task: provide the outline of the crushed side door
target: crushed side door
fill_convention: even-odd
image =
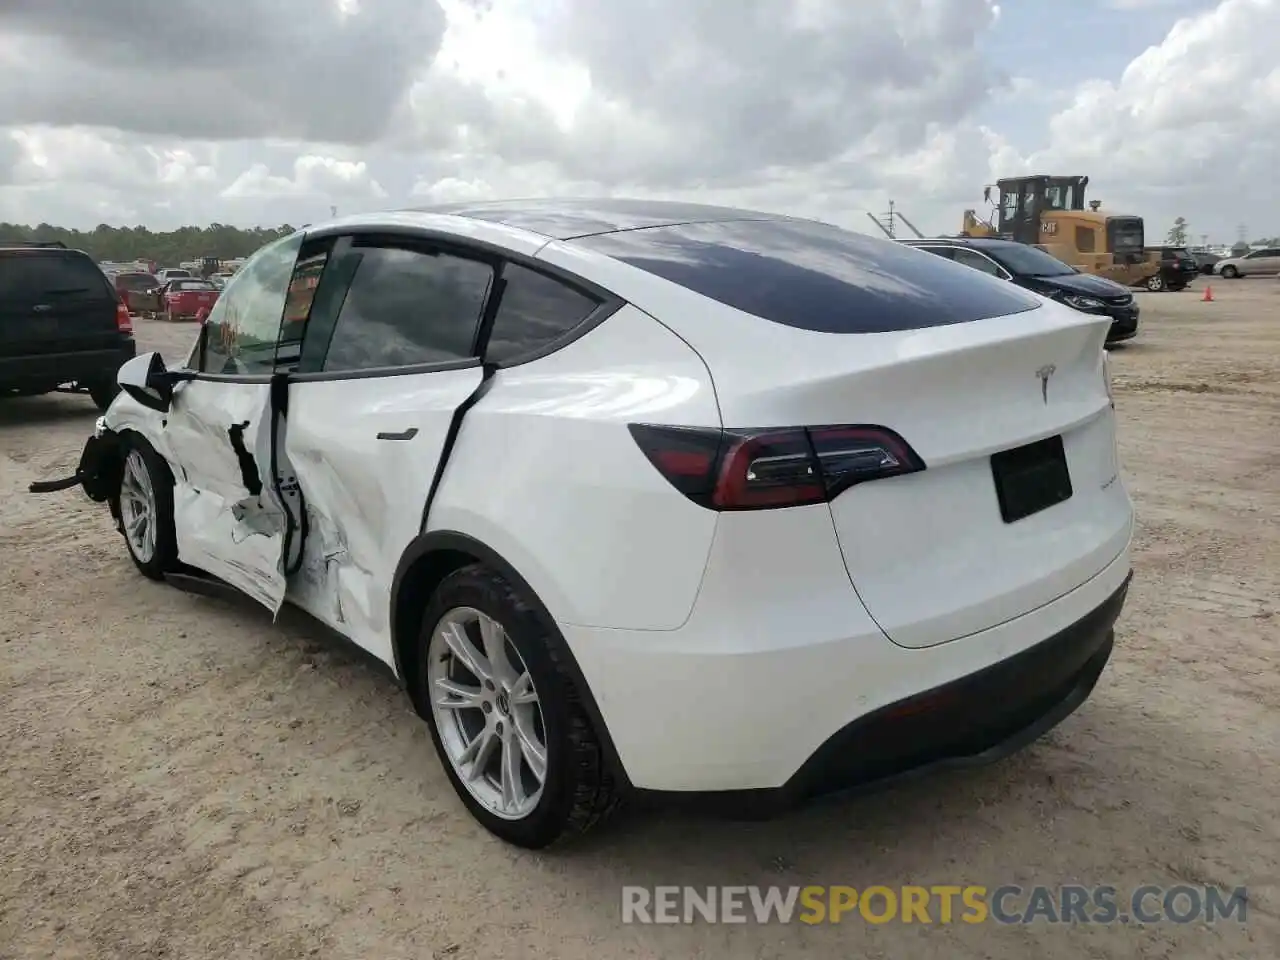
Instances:
[[[178,385],[164,428],[164,443],[174,459],[174,521],[180,561],[226,581],[276,613],[285,599],[287,555],[301,546],[297,498],[286,493],[290,471],[281,446],[284,432],[283,379],[265,380],[244,382],[197,380]]]

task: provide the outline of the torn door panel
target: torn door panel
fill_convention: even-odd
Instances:
[[[276,492],[271,467],[271,408],[267,387],[226,389],[224,385],[196,382],[185,386],[166,423],[167,442],[175,457],[174,518],[179,560],[223,579],[277,614],[285,596],[286,580],[282,566],[282,550],[290,519]]]
[[[386,632],[386,599],[379,600],[375,589],[382,578],[370,566],[384,557],[371,509],[378,507],[380,498],[353,496],[350,487],[328,461],[317,455],[295,455],[291,466],[307,506],[307,530],[299,573],[289,579],[289,600],[379,655]],[[332,505],[328,511],[317,510],[316,504]]]
[[[341,629],[346,622],[337,575],[338,568],[349,561],[346,543],[339,530],[324,516],[309,508],[307,512],[307,534],[302,546],[302,557],[297,572],[289,578],[287,599],[335,629]]]
[[[261,456],[263,451],[270,455],[262,425],[270,410],[267,384],[233,385],[197,381],[178,385],[172,407],[166,419],[163,434],[188,480],[198,488],[230,501],[238,500],[250,494],[243,475],[247,464],[236,449],[237,439],[254,458],[259,477],[263,475],[261,468],[269,462]]]
[[[230,504],[215,495],[195,488],[187,482],[179,480],[175,482],[174,501],[175,523],[180,559],[186,564],[216,574],[277,614],[285,592],[285,581],[280,562],[280,541],[284,531],[284,517],[279,509],[264,507],[256,500],[243,500]]]

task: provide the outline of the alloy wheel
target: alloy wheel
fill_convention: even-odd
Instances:
[[[443,749],[457,777],[472,796],[487,811],[505,820],[519,820],[529,815],[539,804],[547,778],[547,737],[538,691],[521,655],[500,622],[472,607],[456,607],[446,612],[437,623],[428,646],[427,680],[432,715]]]
[[[120,491],[120,507],[126,537],[137,561],[146,564],[154,557],[156,549],[156,523],[157,509],[154,491],[148,468],[140,450],[134,449],[128,453],[125,461]]]

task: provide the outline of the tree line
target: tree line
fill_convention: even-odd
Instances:
[[[167,232],[155,232],[143,226],[119,227],[101,224],[89,231],[74,230],[43,223],[36,226],[0,222],[0,244],[17,241],[61,242],[70,248],[83,250],[98,261],[155,261],[163,266],[208,257],[231,259],[247,257],[265,244],[293,232],[294,226],[240,228],[215,222],[206,227],[186,226]]]

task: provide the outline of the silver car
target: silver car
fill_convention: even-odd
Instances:
[[[1280,248],[1272,247],[1254,251],[1244,256],[1227,258],[1219,261],[1214,265],[1214,272],[1227,279],[1232,279],[1245,276],[1272,275],[1280,275]]]

